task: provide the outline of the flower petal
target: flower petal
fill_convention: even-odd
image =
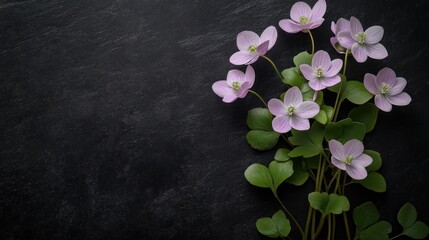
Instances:
[[[367,72],[364,76],[364,85],[367,90],[371,93],[375,95],[379,94],[380,92],[379,88],[376,84],[376,76],[372,74],[368,73]]]
[[[309,23],[312,25],[309,27],[304,28],[306,29],[314,29],[318,27],[323,23],[325,19],[324,18],[320,18],[315,20]]]
[[[401,93],[405,87],[407,83],[407,82],[404,78],[400,77],[397,77],[396,80],[397,80],[396,84],[392,87],[389,93],[389,95],[395,95]]]
[[[238,98],[243,98],[247,95],[249,88],[250,90],[249,84],[248,82],[244,82],[241,86],[237,91],[236,94]]]
[[[243,65],[252,63],[252,61],[253,61],[259,57],[260,56],[256,53],[252,53],[243,51],[241,51],[234,53],[230,58],[230,62],[235,65]]]
[[[321,67],[325,70],[328,70],[331,64],[331,59],[329,55],[326,51],[320,50],[314,54],[312,61],[312,67],[315,68]]]
[[[326,87],[330,87],[335,85],[341,82],[341,79],[339,75],[338,75],[331,77],[327,77],[322,80],[321,83]]]
[[[312,14],[311,19],[312,21],[323,18],[323,17],[326,12],[326,1],[324,0],[320,0],[313,6],[312,10]]]
[[[286,107],[282,101],[278,99],[271,99],[268,103],[268,108],[271,113],[275,116],[282,116],[288,113]]]
[[[275,42],[276,44],[277,36],[278,36],[276,28],[274,26],[270,26],[266,28],[261,35],[260,40],[261,44],[262,43],[266,41],[269,41],[268,51],[269,50],[274,46]]]
[[[343,65],[343,61],[340,59],[334,59],[331,63],[331,65],[329,69],[325,72],[324,71],[323,76],[328,77],[332,77],[338,74],[340,71]]]
[[[325,85],[323,85],[322,81],[324,80],[317,79],[313,81],[311,81],[310,80],[309,85],[313,90],[317,91],[322,90],[326,88]]]
[[[380,95],[376,95],[374,99],[375,105],[381,110],[385,112],[390,112],[392,110],[392,106],[390,102],[388,101],[384,95],[378,94]]]
[[[346,166],[346,171],[350,177],[356,180],[361,180],[367,177],[367,172],[365,168],[361,166],[357,165],[352,165],[350,166]]]
[[[299,68],[300,68],[301,72],[306,79],[310,81],[314,81],[317,80],[314,74],[313,75],[314,71],[313,69],[310,65],[306,64],[301,64]]]
[[[262,43],[257,47],[257,50],[258,54],[262,56],[265,55],[268,50],[269,45],[269,41],[266,41]]]
[[[284,98],[284,103],[287,107],[287,105],[299,106],[303,101],[302,93],[298,87],[292,87],[286,91]]]
[[[407,93],[403,92],[401,93],[396,95],[390,96],[386,96],[387,100],[392,104],[398,106],[404,106],[408,105],[411,101],[411,97]]]
[[[329,146],[329,149],[333,157],[338,158],[336,159],[341,159],[341,160],[345,159],[344,146],[338,141],[334,139],[333,139],[328,142]]]
[[[229,85],[228,87],[227,81],[223,80],[215,82],[212,86],[212,89],[216,95],[223,98],[225,95],[229,95],[234,93],[234,91]]]
[[[363,153],[364,149],[363,143],[360,141],[356,139],[351,139],[353,140],[350,140],[344,144],[344,152],[346,156],[351,156],[354,158],[358,157],[359,156]]]
[[[348,31],[341,31],[337,33],[337,38],[341,46],[347,49],[350,49],[355,42],[356,42],[352,37],[350,32]]]
[[[279,133],[285,133],[291,130],[291,126],[289,122],[289,117],[286,115],[282,115],[284,116],[278,116],[274,118],[272,122],[272,126],[274,130],[275,131]]]
[[[223,101],[223,102],[228,103],[234,102],[238,97],[236,94],[237,93],[232,93],[234,94],[229,94],[224,96]]]
[[[244,77],[244,81],[249,83],[249,90],[252,86],[253,87],[255,80],[255,72],[252,66],[248,65],[246,69],[246,71]]]
[[[365,154],[361,154],[361,155],[352,160],[352,165],[359,165],[363,167],[366,167],[370,165],[373,161],[373,160],[369,155]]]
[[[342,170],[346,170],[346,164],[343,162],[334,157],[331,157],[331,161],[334,166]]]
[[[250,31],[241,31],[237,36],[237,46],[239,50],[244,51],[248,51],[248,48],[251,46],[257,46],[259,43],[260,39],[258,35],[254,32]]]
[[[292,7],[290,13],[291,19],[299,23],[300,21],[300,17],[307,17],[309,21],[310,20],[312,16],[312,10],[308,4],[304,2],[296,2]]]
[[[315,116],[319,113],[320,109],[319,105],[316,103],[312,101],[306,101],[301,104],[295,109],[294,114],[301,118],[311,118]]]
[[[361,32],[363,32],[363,28],[361,23],[357,18],[353,17],[351,17],[350,22],[350,32],[353,39],[358,40],[356,35]]]
[[[245,75],[242,71],[234,69],[232,70],[230,70],[227,75],[227,82],[228,86],[232,87],[233,86],[233,82],[239,82],[241,85],[245,80]]]
[[[395,86],[397,82],[396,76],[395,72],[391,69],[387,67],[386,67],[382,69],[377,73],[376,81],[376,85],[381,87],[382,83],[390,84],[388,85],[392,86]]]
[[[372,45],[365,45],[365,50],[367,55],[371,58],[379,60],[382,59],[386,58],[388,55],[386,48],[381,44],[379,43]]]
[[[350,21],[343,18],[340,18],[337,22],[336,26],[337,26],[335,34],[336,33],[337,33],[341,31],[350,31]]]
[[[368,56],[366,52],[365,47],[358,43],[354,43],[356,44],[353,44],[351,49],[352,51],[353,56],[356,60],[357,62],[362,63],[366,61]]]
[[[365,43],[370,44],[375,44],[379,42],[383,37],[384,33],[384,29],[380,26],[371,26],[373,27],[369,27],[365,32],[367,36],[365,42]]]
[[[303,26],[305,25],[301,25],[297,23],[296,23],[289,19],[282,19],[284,20],[280,20],[279,23],[280,28],[289,33],[295,33],[299,32],[304,29]]]
[[[310,124],[308,119],[304,119],[297,116],[292,116],[289,121],[292,128],[300,131],[304,131],[310,129]]]
[[[335,35],[337,32],[337,26],[335,22],[333,20],[331,23],[331,30]]]

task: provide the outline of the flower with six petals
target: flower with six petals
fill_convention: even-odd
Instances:
[[[316,116],[319,112],[320,108],[318,104],[312,101],[303,101],[303,97],[301,92],[298,87],[292,87],[286,91],[283,102],[278,99],[271,99],[268,103],[268,109],[275,117],[272,122],[272,126],[275,131],[281,133],[285,133],[291,130],[291,128],[302,131],[310,129],[309,118]]]
[[[374,101],[376,106],[383,111],[390,112],[392,108],[392,105],[401,106],[408,105],[411,101],[411,97],[407,93],[403,92],[407,82],[404,78],[400,77],[396,77],[395,72],[391,69],[386,67],[380,70],[377,74],[377,76],[369,73],[365,74],[364,79],[364,85],[366,89],[370,92],[375,95]]]
[[[254,70],[251,66],[247,66],[246,72],[244,73],[239,70],[230,70],[227,75],[227,80],[221,80],[216,82],[212,85],[212,89],[218,96],[223,98],[223,102],[230,103],[234,101],[238,98],[244,98],[247,94],[249,89],[253,86],[255,79],[255,74]]]
[[[313,29],[319,27],[323,23],[324,19],[323,17],[326,11],[326,4],[325,0],[319,0],[311,10],[310,6],[304,2],[297,2],[293,5],[291,9],[290,14],[291,19],[286,19],[280,20],[279,25],[283,30],[289,33],[296,33],[301,31],[305,32],[309,29]]]

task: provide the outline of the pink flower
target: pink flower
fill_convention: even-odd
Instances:
[[[346,30],[341,31],[337,34],[337,38],[341,46],[347,49],[351,49],[353,55],[357,62],[365,62],[368,57],[375,59],[385,59],[388,55],[386,48],[378,42],[383,38],[384,33],[384,29],[380,26],[374,26],[370,27],[364,31],[362,25],[359,20],[354,17],[351,17],[350,22],[350,31]]]
[[[346,48],[340,44],[337,38],[339,32],[343,31],[347,31],[350,32],[350,21],[343,18],[341,18],[336,22],[338,23],[332,22],[331,25],[331,30],[335,35],[335,36],[330,38],[330,41],[332,45],[338,53],[344,54],[345,53],[347,48]]]
[[[279,25],[283,30],[289,33],[305,32],[309,29],[313,29],[319,27],[323,23],[324,19],[323,17],[326,11],[326,4],[325,0],[319,0],[311,10],[310,6],[304,2],[297,2],[293,5],[291,9],[290,14],[291,19],[286,19],[280,20]]]
[[[331,160],[332,164],[341,170],[345,170],[350,177],[356,180],[361,180],[367,177],[367,172],[365,168],[371,164],[373,160],[369,155],[363,153],[364,149],[363,143],[361,141],[354,139],[347,142],[343,145],[339,142],[335,140],[329,140],[329,148],[332,155]]]
[[[240,32],[237,36],[237,46],[240,51],[233,54],[230,58],[230,62],[235,65],[246,65],[251,64],[257,61],[259,57],[265,55],[267,51],[271,49],[274,45],[277,39],[277,31],[275,27],[271,26],[264,30],[260,37],[255,33],[250,31],[246,31]]]
[[[370,92],[375,95],[375,105],[381,110],[386,112],[390,112],[392,108],[392,105],[401,106],[407,105],[411,102],[411,98],[406,92],[402,92],[408,82],[404,78],[400,77],[396,77],[395,72],[391,69],[386,67],[382,69],[378,72],[377,77],[369,73],[365,74],[364,79],[364,85],[366,89]]]
[[[312,66],[305,64],[300,65],[300,69],[305,78],[309,81],[309,86],[314,90],[318,91],[334,85],[342,81],[338,74],[342,67],[343,61],[340,59],[336,59],[332,61],[329,55],[326,51],[320,50],[314,54],[312,61]]]
[[[230,103],[234,101],[238,98],[244,98],[247,94],[249,89],[253,86],[255,79],[255,74],[254,70],[251,66],[247,66],[246,73],[238,70],[230,70],[227,76],[227,80],[223,80],[215,82],[212,86],[213,91],[219,96],[223,98],[223,102]]]
[[[318,104],[312,101],[303,101],[303,97],[301,92],[298,87],[292,87],[286,91],[283,102],[278,99],[272,99],[268,102],[268,106],[269,110],[275,117],[272,122],[272,126],[275,131],[281,133],[285,133],[289,131],[293,128],[297,130],[308,130],[310,126],[308,118],[311,118],[317,115],[320,109]]]

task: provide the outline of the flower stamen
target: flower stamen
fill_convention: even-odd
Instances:
[[[351,156],[346,156],[345,160],[345,164],[349,166],[350,166],[353,159],[353,157]]]
[[[368,35],[364,32],[359,32],[361,33],[356,34],[356,36],[358,39],[358,43],[360,44],[364,44],[366,40],[367,36]]]
[[[253,45],[251,45],[250,47],[249,45],[248,51],[251,53],[256,53],[257,51],[257,46]]]
[[[241,87],[241,83],[236,81],[232,83],[232,88],[234,91],[238,91]]]
[[[316,69],[316,76],[317,78],[321,78],[323,75],[323,68],[319,67]]]
[[[391,86],[388,84],[384,82],[381,84],[381,86],[380,93],[383,94],[389,93],[391,89]]]
[[[289,116],[293,115],[294,111],[295,111],[295,107],[293,106],[289,106],[287,111]]]
[[[304,16],[301,16],[300,19],[300,24],[304,24],[303,25],[308,23],[309,20],[308,17]]]

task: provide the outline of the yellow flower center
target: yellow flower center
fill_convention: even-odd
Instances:
[[[309,20],[308,17],[304,16],[301,16],[300,19],[300,24],[307,24]]]
[[[346,156],[345,160],[345,164],[349,166],[350,166],[353,159],[353,157],[351,156]]]
[[[316,70],[316,75],[319,79],[320,78],[323,76],[323,69],[320,67],[319,66]]]
[[[236,81],[232,83],[232,88],[234,91],[238,91],[240,89],[241,85],[241,83]]]
[[[388,84],[383,82],[381,85],[381,89],[380,90],[381,94],[385,94],[390,92],[391,88],[392,87]]]
[[[368,35],[364,32],[361,32],[357,34],[356,35],[358,39],[358,43],[360,44],[364,44],[366,40],[367,36]]]
[[[289,116],[293,115],[294,111],[295,111],[295,107],[291,106],[289,106],[287,112],[288,110],[288,114]]]
[[[249,46],[248,50],[250,53],[254,53],[257,52],[257,46],[253,45],[251,46]]]

